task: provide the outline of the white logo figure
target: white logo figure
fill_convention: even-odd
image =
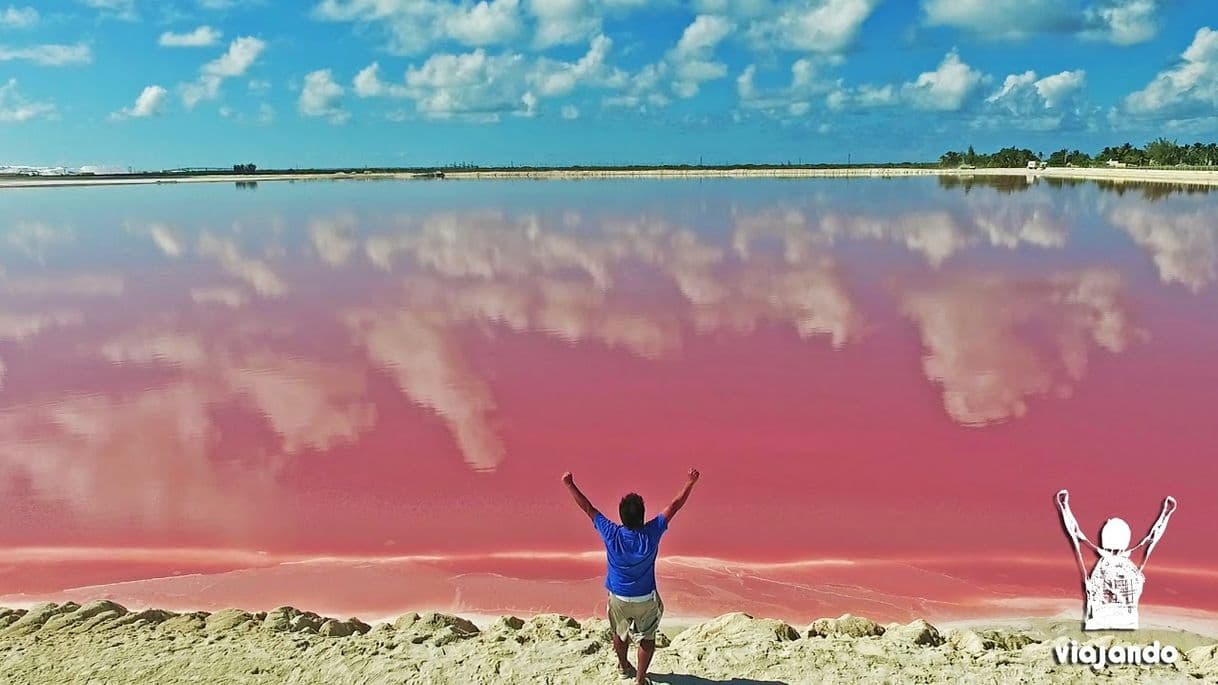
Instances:
[[[1119,518],[1109,518],[1101,529],[1099,547],[1091,542],[1082,532],[1077,521],[1069,509],[1068,492],[1062,489],[1056,497],[1066,532],[1070,536],[1077,555],[1086,595],[1084,622],[1084,630],[1134,630],[1138,628],[1138,604],[1144,585],[1143,569],[1153,549],[1165,531],[1169,518],[1176,508],[1176,500],[1169,495],[1165,500],[1159,517],[1145,538],[1130,549],[1131,532],[1127,523]],[[1089,577],[1079,542],[1092,548],[1100,557]],[[1129,556],[1142,545],[1146,546],[1140,565],[1135,566]]]

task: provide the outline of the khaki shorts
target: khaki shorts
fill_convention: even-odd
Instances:
[[[657,591],[651,600],[643,602],[629,602],[623,601],[610,594],[608,598],[608,606],[607,613],[612,633],[624,640],[629,632],[639,639],[654,640],[664,611],[663,604]]]

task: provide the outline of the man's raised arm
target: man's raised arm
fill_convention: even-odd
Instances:
[[[562,481],[579,507],[592,519],[599,513],[596,509],[584,495],[575,484],[571,472],[566,472],[562,477]]]
[[[691,468],[688,473],[687,481],[678,495],[669,505],[663,513],[666,523],[671,522],[671,520],[684,505],[690,494],[694,486],[700,477],[699,470]]]

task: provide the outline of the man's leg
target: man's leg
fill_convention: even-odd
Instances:
[[[637,683],[642,684],[648,682],[646,678],[651,661],[655,651],[655,636],[662,618],[664,609],[662,601],[658,593],[656,593],[653,600],[644,606],[636,607],[641,611],[638,619],[634,623],[641,633],[639,642],[638,653]]]
[[[607,611],[614,650],[616,654],[620,671],[623,676],[632,677],[636,674],[634,667],[629,663],[627,655],[627,643],[621,634],[626,632],[630,624],[628,617],[624,615],[621,603],[610,595]]]
[[[613,647],[618,659],[619,669],[624,673],[629,673],[634,667],[629,663],[627,653],[627,642],[615,633],[612,636]]]
[[[637,658],[638,659],[637,676],[637,683],[641,685],[646,682],[646,677],[651,660],[655,650],[655,641],[652,639],[641,639],[639,642]]]

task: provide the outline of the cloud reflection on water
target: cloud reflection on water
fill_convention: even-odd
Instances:
[[[1108,221],[1127,233],[1136,244],[1147,252],[1153,261],[1163,282],[1183,284],[1195,293],[1215,281],[1218,276],[1218,222],[1212,209],[1199,209],[1190,212],[1168,211],[1131,204],[1119,204],[1109,212]]]
[[[1093,268],[1029,279],[989,274],[965,274],[937,280],[928,285],[912,288],[901,294],[903,312],[918,324],[927,353],[922,362],[927,379],[942,384],[944,405],[948,415],[963,425],[978,426],[1025,415],[1029,397],[1048,394],[1068,398],[1074,384],[1083,378],[1092,346],[1117,354],[1147,335],[1133,324],[1120,275],[1111,269]]]
[[[318,278],[362,278],[377,283],[375,298],[352,293],[326,301],[324,313],[372,367],[387,375],[406,398],[443,419],[466,462],[477,470],[493,469],[507,457],[494,385],[468,356],[468,335],[497,330],[545,335],[572,345],[594,342],[644,360],[672,359],[694,336],[748,336],[765,326],[779,326],[840,349],[858,340],[870,324],[852,284],[858,269],[840,258],[840,249],[859,243],[897,246],[922,257],[929,269],[925,277],[903,277],[890,287],[898,311],[916,326],[924,349],[923,375],[942,387],[945,412],[957,423],[974,426],[1023,417],[1033,397],[1070,395],[1095,349],[1118,354],[1147,335],[1134,323],[1122,274],[1109,267],[1058,268],[1040,273],[971,272],[948,261],[973,247],[1063,249],[1076,208],[1055,206],[1051,197],[1030,193],[1024,202],[994,193],[973,192],[956,206],[918,206],[895,212],[848,211],[819,200],[733,210],[727,230],[718,234],[658,216],[591,215],[571,208],[556,216],[491,209],[392,214],[373,219],[353,209],[318,215],[304,221],[302,234],[285,233],[286,219],[274,219],[269,234],[237,218],[229,235],[210,227],[192,232],[163,218],[127,224],[129,234],[147,237],[162,255],[183,263],[212,261],[218,268],[186,285],[191,301],[215,306],[209,326],[238,328],[251,296],[289,301],[296,289],[288,276],[310,270]],[[359,369],[338,370],[333,362],[281,357],[272,345],[243,343],[231,350],[191,329],[190,318],[160,310],[143,325],[99,343],[100,356],[112,363],[174,367],[191,390],[171,391],[173,397],[203,392],[205,404],[242,398],[279,438],[280,454],[356,442],[376,424],[376,406],[361,398],[364,388]],[[1215,278],[1215,237],[1201,212],[1165,214],[1157,207],[1139,205],[1110,212],[1108,220],[1153,254],[1164,280],[1199,288]],[[57,277],[3,276],[11,296],[117,294],[131,289],[124,276],[91,272]],[[0,313],[0,339],[21,342],[55,326],[82,325],[81,317],[66,310],[33,314]],[[24,252],[43,252],[62,231],[25,221],[8,234]],[[299,263],[300,254],[315,254],[317,266]],[[347,276],[322,276],[324,268]]]
[[[974,195],[963,212],[922,208],[895,214],[848,213],[815,207],[737,211],[722,237],[651,216],[591,218],[569,209],[558,222],[535,214],[482,210],[405,214],[365,224],[354,210],[318,216],[306,221],[308,245],[326,267],[379,280],[389,293],[373,302],[355,297],[337,301],[328,316],[348,330],[355,346],[411,400],[444,420],[466,462],[475,469],[494,469],[508,452],[496,427],[498,406],[492,385],[469,360],[462,340],[470,329],[539,333],[572,344],[595,342],[649,361],[677,355],[690,335],[750,335],[762,325],[784,325],[804,339],[823,338],[836,349],[857,340],[867,325],[836,249],[859,241],[893,244],[920,255],[936,274],[952,256],[973,246],[1062,248],[1068,239],[1067,221],[1046,202],[1004,203],[995,196]],[[1027,276],[944,273],[897,289],[897,306],[921,332],[926,379],[942,385],[945,411],[959,424],[980,425],[1023,416],[1030,398],[1043,395],[1067,396],[1083,375],[1093,346],[1117,354],[1142,337],[1124,301],[1122,276],[1109,269],[1092,268]],[[207,391],[207,401],[241,395],[265,417],[285,453],[355,441],[375,424],[376,407],[360,400],[361,384],[347,384],[323,362],[276,362],[268,349],[257,364],[225,353],[191,332],[138,329],[101,344],[101,355],[113,363],[170,364]],[[221,304],[241,319],[247,289],[266,299],[291,297],[285,254],[299,254],[298,247],[250,246],[257,232],[236,222],[232,236],[203,229],[193,241],[187,232],[163,220],[128,225],[134,235],[146,235],[168,258],[182,259],[193,242],[198,259],[210,259],[245,286],[190,284],[189,295],[198,304]],[[1199,251],[1176,248],[1145,210],[1111,218],[1170,263]],[[48,326],[80,322],[62,313],[0,317],[0,338],[28,338]],[[95,277],[81,274],[43,288],[80,295]],[[1196,217],[1167,224],[1179,227],[1204,247],[1206,232]],[[1198,283],[1210,258],[1203,249],[1187,269],[1189,283]]]

